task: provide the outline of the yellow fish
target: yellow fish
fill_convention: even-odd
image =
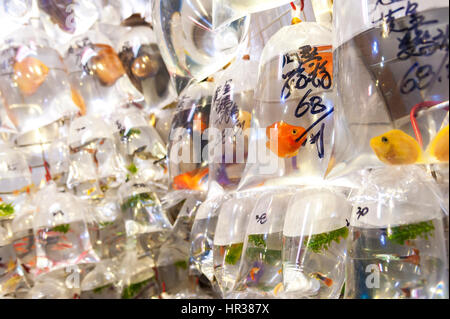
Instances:
[[[428,151],[430,155],[434,157],[438,160],[442,162],[449,162],[449,125],[448,125],[442,129],[435,137],[430,144],[429,149]]]
[[[238,115],[237,119],[243,126],[242,128],[244,131],[250,128],[251,126],[251,122],[252,116],[249,112],[241,110],[240,109]]]
[[[396,129],[388,132],[380,136],[371,139],[370,144],[371,147],[379,159],[384,163],[392,165],[404,165],[417,163],[422,160],[422,152],[421,148],[416,140],[401,130]]]

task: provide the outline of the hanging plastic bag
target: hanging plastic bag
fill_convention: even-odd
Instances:
[[[53,180],[60,186],[65,185],[69,163],[69,155],[68,148],[65,144],[69,123],[61,120],[40,128],[14,138],[14,143],[19,150],[26,156],[28,165],[31,170],[33,184],[39,186],[45,185],[46,182]]]
[[[0,298],[9,297],[16,298],[22,296],[29,289],[29,285],[25,278],[25,275],[23,269],[20,265],[14,249],[13,236],[11,225],[12,216],[11,214],[5,215],[5,206],[0,202]]]
[[[88,32],[73,39],[70,43],[68,49],[65,50],[64,61],[68,69],[70,82],[72,89],[72,98],[79,107],[82,115],[108,116],[118,108],[128,104],[141,103],[144,99],[142,95],[133,85],[127,76],[121,61],[112,44],[104,35],[98,32],[88,31]]]
[[[120,207],[125,221],[125,225],[127,236],[136,240],[137,254],[139,258],[143,256],[150,256],[153,258],[157,258],[161,246],[167,239],[170,234],[172,227],[162,208],[161,204],[157,196],[148,185],[135,181],[131,181],[122,185],[119,190],[120,202]]]
[[[47,40],[44,34],[31,27],[24,27],[6,39],[0,50],[0,90],[7,115],[19,133],[23,134],[47,125],[64,118],[74,116],[79,110],[76,104],[72,101],[70,87],[65,67],[58,53]]]
[[[154,266],[154,262],[152,258],[148,256],[138,258],[135,251],[133,252],[128,252],[119,267],[120,267],[117,275],[119,280],[118,287],[121,292],[121,299],[150,299],[159,295],[160,291],[155,277]]]
[[[33,224],[34,217],[36,213],[36,206],[30,199],[28,203],[15,213],[14,219],[11,225],[11,229],[13,233],[13,248],[28,281],[32,282],[38,274],[36,252],[36,247]]]
[[[120,293],[117,287],[117,274],[116,276],[117,269],[117,265],[109,260],[105,260],[95,265],[95,268],[86,275],[81,283],[81,290],[80,299],[119,299]]]
[[[92,202],[91,213],[92,215],[87,218],[89,233],[94,250],[101,260],[119,258],[124,254],[126,247],[126,234],[125,223],[118,204],[117,201],[117,195],[115,191],[110,191],[105,194],[105,198]]]
[[[160,253],[157,260],[158,280],[161,287],[162,291],[171,296],[186,292],[189,288],[189,270],[190,248],[190,243],[189,239],[196,214],[202,202],[200,196],[193,195],[185,200],[183,205],[173,226],[172,233],[165,243],[161,246]]]
[[[333,162],[335,167],[331,170],[330,178],[364,168],[395,165],[448,162],[448,126],[441,129],[441,124],[448,112],[449,91],[448,86],[448,71],[445,66],[448,62],[448,39],[446,35],[448,28],[448,1],[418,1],[406,3],[397,1],[386,4],[376,1],[357,1],[353,2],[334,2],[334,54],[338,63],[335,67],[335,77],[336,89],[339,93],[339,106],[336,118],[338,125],[335,148],[333,152]],[[422,35],[426,35],[428,40],[424,40]]]
[[[134,86],[144,95],[146,103],[150,108],[160,108],[174,101],[177,97],[175,89],[171,81],[170,75],[162,58],[154,32],[150,26],[138,26],[132,28],[121,37],[119,41],[118,48],[119,56],[125,68],[127,74]]]
[[[283,238],[283,225],[289,200],[293,194],[292,190],[285,188],[279,188],[278,190],[266,191],[259,193],[257,201],[249,217],[246,231],[238,277],[233,292],[228,295],[232,298],[269,298],[277,295],[282,285],[282,260]]]
[[[219,28],[234,21],[243,17],[248,14],[267,10],[281,6],[292,2],[288,0],[271,0],[249,1],[227,0],[213,0],[212,10],[213,14],[212,20],[214,29]]]
[[[255,205],[257,199],[260,194],[252,192],[248,193],[236,193],[229,197],[221,206],[218,215],[218,219],[214,237],[214,250],[213,254],[214,262],[214,272],[217,283],[224,297],[232,290],[239,275],[239,268],[243,252],[246,230],[249,222],[249,218]]]
[[[367,172],[361,189],[356,190],[351,194],[350,199],[354,205],[350,221],[351,225],[348,246],[345,298],[361,299],[400,298],[448,298],[448,262],[446,258],[444,233],[440,199],[436,196],[440,192],[431,177],[419,166],[410,166],[406,167],[388,167],[376,169]]]
[[[223,193],[215,193],[211,191],[206,199],[199,208],[196,215],[190,236],[191,247],[190,248],[190,252],[192,267],[191,273],[199,273],[199,275],[203,274],[211,283],[214,281],[214,261],[213,257],[214,249],[214,237],[217,224],[220,206],[226,199]]]
[[[351,208],[343,191],[338,189],[311,187],[307,187],[295,193],[288,206],[283,229],[283,285],[280,296],[288,298],[337,299],[340,295],[345,278],[345,263],[347,240],[349,232],[347,224],[350,217]]]
[[[333,62],[331,48],[331,30],[316,23],[304,22],[280,29],[268,42],[262,54],[257,88],[255,92],[256,99],[252,122],[255,124],[251,132],[248,163],[240,183],[239,190],[263,184],[268,185],[293,184],[308,184],[315,180],[324,180],[331,156],[334,132],[333,114],[334,110],[334,95],[332,89]]]
[[[131,156],[147,159],[160,160],[166,157],[166,146],[159,136],[156,130],[147,122],[143,113],[135,109],[124,109],[114,113],[111,117],[111,121],[114,125],[115,130],[115,134],[120,142],[121,153]]]
[[[171,188],[176,191],[207,191],[209,171],[207,153],[203,151],[207,143],[203,135],[209,126],[210,113],[213,93],[214,91],[214,84],[210,82],[203,82],[199,84],[194,83],[186,89],[178,105],[177,110],[173,118],[168,149],[169,161],[169,169]]]
[[[0,6],[0,39],[2,39],[9,34],[20,28],[25,24],[29,23],[31,19],[38,16],[38,13],[33,10],[32,3],[33,0],[4,0]]]
[[[71,194],[58,192],[55,184],[51,183],[40,191],[36,196],[37,212],[33,221],[36,246],[37,266],[41,273],[50,272],[62,268],[87,263],[94,263],[100,260],[93,250],[91,244],[87,225],[85,220],[86,210],[85,205],[77,203],[77,198]],[[52,202],[47,199],[52,197]]]
[[[30,290],[27,295],[26,299],[75,299],[79,294],[79,289],[70,286],[67,280],[67,274],[62,270],[58,271],[54,271],[50,273],[41,275]]]
[[[76,119],[71,123],[69,133],[68,142],[70,149],[70,164],[67,185],[69,189],[74,189],[77,195],[93,198],[104,196],[101,187],[117,187],[125,180],[126,172],[123,163],[118,155],[116,148],[112,130],[102,119],[92,116],[85,116]]]
[[[203,80],[210,76],[232,60],[235,56],[246,38],[249,24],[249,17],[245,17],[228,24],[221,28],[213,31],[212,24],[212,0],[203,0],[198,2],[171,0],[158,0],[153,2],[152,15],[153,25],[160,48],[161,54],[172,77],[178,95],[187,86],[192,79],[199,81]]]
[[[246,160],[248,156],[248,139],[250,135],[250,130],[254,100],[253,96],[257,81],[258,63],[250,60],[249,56],[245,56],[243,59],[233,64],[223,72],[216,82],[217,82],[210,115],[210,131],[214,129],[213,134],[220,134],[220,138],[214,137],[216,140],[208,145],[209,149],[214,148],[213,154],[210,160],[210,180],[216,182],[226,190],[231,190],[237,187],[245,167]]]
[[[61,46],[67,44],[72,38],[89,30],[100,17],[100,1],[84,0],[36,0],[40,11],[40,20],[44,29],[48,36],[50,38],[56,43]]]

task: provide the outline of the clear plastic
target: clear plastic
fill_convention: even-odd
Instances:
[[[323,180],[329,164],[334,140],[334,93],[332,89],[333,80],[332,37],[331,30],[319,24],[310,22],[303,22],[280,29],[267,43],[261,56],[258,83],[255,93],[255,106],[253,112],[248,162],[238,189],[243,189],[259,185],[308,184]]]
[[[208,156],[204,149],[208,141],[204,140],[204,133],[209,127],[211,105],[214,92],[214,84],[210,82],[203,82],[199,84],[194,83],[187,88],[180,100],[173,118],[168,148],[170,184],[172,189],[178,191],[186,190],[197,191],[206,191],[208,186],[209,177]]]
[[[247,56],[234,63],[222,73],[216,81],[216,87],[211,109],[210,120],[210,130],[214,129],[214,140],[209,144],[209,148],[215,148],[210,163],[210,181],[214,181],[226,190],[232,190],[237,187],[245,167],[246,160],[248,156],[248,140],[250,133],[253,106],[254,102],[253,97],[257,83],[258,63]]]
[[[214,250],[213,254],[214,262],[214,274],[218,285],[225,299],[233,289],[239,274],[239,268],[243,252],[246,230],[249,222],[249,218],[255,205],[258,195],[254,193],[235,193],[224,202],[220,207],[217,224],[214,235]]]
[[[153,2],[152,15],[154,28],[162,56],[172,77],[178,94],[185,88],[192,79],[200,81],[210,76],[224,66],[234,58],[246,38],[249,24],[249,17],[244,17],[213,31],[212,24],[212,8],[213,0],[192,1],[158,0]]]
[[[136,241],[137,257],[149,256],[156,260],[159,253],[159,248],[167,239],[172,229],[172,226],[165,213],[158,198],[149,185],[135,181],[131,181],[124,184],[119,188],[120,206],[125,223],[126,235]]]
[[[22,134],[40,128],[63,118],[74,116],[80,110],[71,98],[71,90],[68,75],[65,67],[59,54],[46,39],[45,35],[31,27],[24,27],[6,39],[0,47],[0,90],[6,113],[18,132]]]
[[[87,274],[83,279],[81,283],[81,287],[80,299],[118,299],[120,296],[120,292],[117,286],[117,265],[110,260],[106,260],[96,264],[94,269]]]
[[[90,29],[100,17],[100,0],[36,0],[40,13],[40,20],[43,27],[49,38],[50,38],[60,46],[68,43],[75,36],[82,34]]]
[[[165,243],[161,247],[157,262],[158,276],[158,281],[162,289],[162,291],[170,295],[174,295],[190,290],[189,266],[190,252],[190,243],[189,238],[196,214],[202,202],[202,198],[196,194],[187,198],[181,208],[173,227],[172,233]]]
[[[353,204],[353,209],[350,221],[350,231],[348,243],[348,254],[346,264],[346,280],[345,298],[356,299],[399,299],[408,298],[429,299],[448,298],[448,261],[446,257],[443,218],[437,185],[421,166],[380,167],[366,172],[362,188],[355,190],[350,197]]]
[[[77,195],[89,198],[96,198],[104,196],[101,186],[112,187],[116,187],[120,185],[125,181],[126,173],[123,162],[119,156],[116,147],[112,129],[107,123],[100,118],[92,116],[85,116],[76,119],[71,122],[69,131],[68,144],[70,148],[70,164],[67,182],[67,187],[74,190]]]
[[[250,13],[254,13],[267,10],[281,6],[287,4],[291,2],[290,0],[213,0],[213,25],[214,29],[219,28],[240,18],[241,18]]]
[[[261,191],[257,197],[257,201],[252,210],[248,220],[243,245],[243,253],[239,269],[239,273],[234,290],[228,297],[235,298],[257,299],[266,298],[273,298],[277,296],[283,283],[282,262],[283,240],[283,226],[287,210],[287,206],[293,193],[291,189],[283,188]]]
[[[138,105],[144,101],[144,97],[134,86],[126,74],[125,69],[111,42],[103,34],[92,30],[71,40],[69,47],[65,50],[64,61],[68,69],[70,82],[72,90],[72,98],[80,108],[82,115],[108,116],[118,108],[131,104],[137,103]]]
[[[448,1],[418,1],[405,3],[400,1],[383,2],[377,1],[360,0],[352,2],[342,1],[334,3],[334,25],[335,87],[339,94],[339,104],[336,115],[336,144],[333,153],[333,168],[329,176],[330,178],[363,168],[378,167],[385,165],[405,165],[417,163],[431,163],[448,162],[448,126],[445,132],[441,130],[441,124],[448,113],[449,90],[448,85],[448,26]]]
[[[98,262],[99,258],[93,250],[86,221],[86,215],[87,213],[85,204],[78,202],[76,197],[69,193],[59,193],[54,183],[50,183],[49,185],[39,191],[36,198],[37,211],[33,220],[33,224],[36,248],[37,267],[41,273],[45,273],[70,266]],[[47,199],[52,197],[52,202]]]
[[[132,28],[121,37],[118,44],[119,56],[128,76],[134,85],[144,96],[148,108],[161,108],[174,101],[177,97],[175,89],[170,78],[170,75],[162,58],[154,32],[150,26],[138,26]]]
[[[29,168],[30,167],[33,184],[37,186],[43,186],[48,181],[53,180],[60,186],[65,185],[69,166],[69,149],[66,144],[66,138],[69,126],[67,121],[60,120],[40,128],[14,138],[14,144],[26,157]]]
[[[31,18],[37,17],[39,13],[35,11],[32,5],[32,0],[4,0],[0,6],[0,39],[2,39],[6,36],[14,32],[19,29],[25,24],[29,22]]]
[[[214,237],[217,224],[220,206],[226,200],[226,196],[214,196],[210,195],[202,204],[199,208],[196,215],[190,236],[191,247],[190,248],[190,253],[193,270],[191,271],[197,270],[199,273],[204,275],[210,282],[214,282],[214,261],[213,257],[214,249]]]
[[[345,194],[342,190],[337,189],[313,187],[306,187],[295,193],[290,202],[287,211],[283,229],[283,290],[282,296],[286,298],[339,299],[345,278],[345,267],[347,239],[349,232],[347,223],[350,217],[351,206],[347,201]]]

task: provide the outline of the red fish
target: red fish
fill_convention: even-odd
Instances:
[[[260,268],[258,267],[253,267],[250,271],[250,276],[253,282],[254,280],[255,282],[256,277],[255,276],[260,270]]]
[[[193,171],[176,176],[173,180],[173,188],[176,190],[186,190],[184,189],[193,190],[202,190],[206,179],[207,179],[209,172],[209,168],[207,167],[202,169],[198,169]]]
[[[313,277],[323,282],[327,287],[331,287],[333,284],[333,280],[327,277],[323,274],[319,272],[316,272],[312,274]]]
[[[303,127],[299,127],[293,126],[281,121],[282,122],[277,122],[266,128],[266,133],[268,140],[265,146],[270,149],[274,153],[278,156],[282,158],[289,158],[293,157],[297,155],[299,151],[301,146],[305,143],[308,137],[305,133],[306,131]]]

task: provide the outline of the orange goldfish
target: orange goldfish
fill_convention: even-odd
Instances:
[[[381,162],[392,165],[404,165],[417,163],[422,160],[422,152],[421,148],[416,140],[401,130],[396,129],[388,132],[380,136],[371,139],[370,145]]]
[[[303,127],[299,127],[293,126],[281,121],[282,122],[277,122],[266,128],[266,134],[269,141],[267,141],[266,146],[268,148],[274,153],[280,157],[284,158],[288,158],[293,157],[297,155],[301,146],[306,142],[307,138],[305,133],[306,131]]]
[[[254,280],[255,282],[256,277],[255,276],[260,270],[260,268],[258,267],[253,267],[250,271],[250,276],[253,282]]]
[[[449,162],[449,125],[448,125],[442,129],[435,137],[430,144],[429,149],[428,151],[430,155],[434,157],[438,160],[442,162]]]
[[[198,113],[194,115],[193,130],[197,132],[203,133],[208,127],[205,122],[202,118],[202,113]]]
[[[332,80],[333,72],[333,59],[332,46],[318,46],[317,49],[317,55],[321,58],[319,62],[318,63],[323,64],[325,69],[330,76],[330,80]],[[307,62],[307,63],[303,65],[307,74],[314,74],[314,72],[317,72],[317,63],[309,62]],[[315,48],[312,49],[315,50]]]
[[[77,106],[80,110],[81,115],[86,115],[86,106],[84,100],[78,90],[77,90],[73,88],[71,90],[71,96],[73,101]]]
[[[283,283],[278,283],[275,287],[273,291],[274,295],[277,296],[280,291],[281,293],[284,289],[284,287]]]
[[[112,47],[108,45],[100,44],[96,44],[96,47],[100,48],[100,50],[96,56],[91,59],[93,63],[92,68],[99,79],[104,85],[109,86],[113,85],[117,80],[125,74],[125,70],[119,57]]]
[[[33,57],[27,57],[22,60],[15,62],[14,67],[14,77],[17,84],[20,90],[23,94],[28,96],[34,94],[38,89],[44,82],[48,74],[49,70],[47,66],[39,60]]]
[[[186,190],[184,189],[193,190],[201,190],[206,178],[208,177],[209,172],[209,168],[207,167],[202,169],[198,169],[193,171],[176,176],[173,180],[173,188],[176,190]]]

